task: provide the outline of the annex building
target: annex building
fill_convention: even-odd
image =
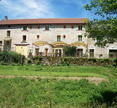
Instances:
[[[88,57],[103,58],[117,58],[117,43],[111,44],[108,45],[108,47],[102,48],[95,45],[96,40],[90,39],[86,37],[85,36],[85,26],[88,20],[87,18],[51,18],[49,19],[8,19],[0,20],[0,51],[4,50],[5,51],[14,51],[21,54],[26,56],[27,58],[29,55],[38,56],[62,56],[64,55],[63,48],[66,46],[76,46],[76,50],[77,52],[75,56],[79,57],[83,57],[87,55]]]

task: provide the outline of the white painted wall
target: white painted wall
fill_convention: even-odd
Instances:
[[[50,25],[50,30],[45,30],[45,25],[41,25],[39,29],[38,26],[39,25],[32,25],[32,28],[28,28],[28,30],[27,31],[23,31],[22,27],[24,26],[22,25],[15,25],[8,28],[9,27],[4,27],[4,28],[0,26],[0,41],[2,40],[4,45],[4,41],[3,41],[6,36],[7,38],[7,31],[10,30],[11,32],[11,36],[10,36],[12,39],[12,51],[15,51],[15,44],[20,44],[22,41],[22,36],[25,35],[27,36],[27,42],[29,45],[29,50],[31,49],[33,52],[34,55],[35,49],[36,48],[33,44],[34,42],[39,41],[45,41],[51,44],[52,43],[56,41],[57,41],[57,35],[61,35],[61,41],[62,41],[69,44],[74,42],[78,41],[78,35],[82,35],[83,37],[83,42],[87,44],[88,44],[88,49],[94,49],[95,51],[95,57],[99,58],[99,55],[102,54],[103,54],[103,57],[108,57],[109,49],[117,49],[117,45],[116,43],[108,46],[109,47],[104,48],[100,48],[94,45],[95,44],[94,40],[90,39],[88,39],[84,36],[85,30],[84,26],[83,29],[84,30],[78,30],[78,25],[74,25],[74,28],[71,28],[71,25],[67,25],[66,28],[63,28],[63,25]],[[46,47],[49,49],[49,53],[53,52],[52,51],[52,47],[48,45],[44,45],[46,46],[40,46],[40,50],[43,51],[44,51]],[[83,53],[85,54],[86,48],[83,47],[84,51]],[[38,35],[40,36],[38,40],[37,38],[37,34]],[[63,38],[64,34],[66,37],[67,38]],[[80,47],[79,45],[78,47]]]

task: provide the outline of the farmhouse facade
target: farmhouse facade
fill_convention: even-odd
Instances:
[[[76,48],[76,52],[77,52],[75,56],[79,57],[83,57],[85,56],[89,57],[102,58],[107,58],[112,57],[117,58],[117,43],[111,44],[104,48],[99,47],[95,45],[96,40],[88,38],[85,35],[86,31],[85,30],[85,26],[88,20],[87,18],[59,18],[61,19],[55,18],[56,19],[51,18],[49,19],[21,19],[11,20],[7,19],[3,20],[0,20],[0,51],[4,50],[5,51],[14,51],[21,54],[26,56],[27,57],[32,55],[33,56],[64,56],[64,53],[63,48],[66,46],[75,46]]]

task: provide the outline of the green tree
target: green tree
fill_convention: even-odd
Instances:
[[[99,46],[104,46],[109,43],[112,43],[117,41],[117,0],[92,0],[90,3],[84,6],[86,10],[90,10],[88,11],[94,10],[95,14],[99,16],[101,16],[100,19],[95,20],[95,18],[93,21],[89,21],[86,27],[87,36],[90,38],[93,38],[97,40],[96,44],[101,45]]]
[[[76,47],[74,46],[68,46],[64,47],[64,52],[65,56],[75,56],[76,52]]]

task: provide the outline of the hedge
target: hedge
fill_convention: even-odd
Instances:
[[[6,52],[2,51],[4,52],[0,52],[0,64],[24,64],[25,60],[25,57],[22,55],[15,52]]]
[[[31,63],[37,64],[52,65],[86,65],[101,66],[109,66],[109,65],[113,66],[117,66],[117,59],[104,59],[90,58],[84,58],[70,57],[60,57],[62,58],[58,57],[60,58],[56,57],[34,57],[31,61]]]

